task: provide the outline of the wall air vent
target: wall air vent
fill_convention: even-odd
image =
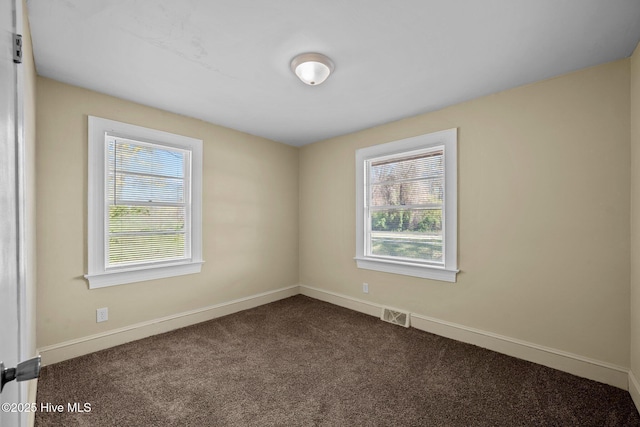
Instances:
[[[406,327],[410,327],[410,313],[397,310],[385,307],[382,308],[381,320],[390,323]]]

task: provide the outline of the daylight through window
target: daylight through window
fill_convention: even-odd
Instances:
[[[137,263],[172,260],[189,258],[189,247],[186,232],[189,228],[188,198],[189,188],[190,153],[184,150],[180,150],[107,135],[108,169],[108,190],[107,194],[108,212],[107,232],[108,236],[108,268]]]
[[[202,140],[110,120],[89,116],[88,195],[88,274],[89,288],[95,288],[201,272],[202,262]]]
[[[369,254],[375,256],[431,263],[442,265],[444,263],[442,226],[444,190],[444,163],[442,146],[435,149],[412,153],[406,156],[369,160],[367,164],[368,173],[367,192],[369,196],[367,214],[370,227]]]
[[[359,149],[356,153],[356,264],[360,268],[452,282],[456,282],[457,266],[457,129],[428,134]]]

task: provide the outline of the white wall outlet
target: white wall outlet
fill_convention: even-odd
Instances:
[[[362,289],[363,293],[369,293],[369,287],[368,283],[363,283],[362,285]]]
[[[96,322],[103,322],[108,320],[108,308],[106,307],[102,308],[100,308],[96,310]]]

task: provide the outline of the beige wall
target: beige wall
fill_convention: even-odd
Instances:
[[[300,157],[300,283],[526,341],[622,366],[629,366],[629,269],[630,172],[629,155],[629,60],[622,60],[492,95],[437,111],[302,147]],[[459,276],[456,284],[357,269],[353,257],[355,253],[355,149],[453,127],[459,129]],[[362,282],[369,283],[370,294],[361,293]]]
[[[37,155],[38,311],[37,332],[38,348],[133,324],[212,305],[298,283],[298,149],[193,119],[165,112],[39,77],[37,81]],[[203,179],[203,254],[205,263],[200,274],[90,290],[83,276],[87,270],[87,114],[198,138],[204,140]],[[94,311],[100,307],[109,307],[109,322],[96,324]]]
[[[640,381],[640,45],[636,49],[631,59],[631,177],[631,294],[631,369],[636,379]]]

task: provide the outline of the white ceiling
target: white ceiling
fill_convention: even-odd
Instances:
[[[27,0],[38,74],[57,80],[297,146],[422,113],[509,88],[629,56],[640,39],[640,0],[272,0]],[[310,87],[300,82],[288,67],[293,57],[302,52],[319,52],[330,56],[337,69],[322,86]]]

